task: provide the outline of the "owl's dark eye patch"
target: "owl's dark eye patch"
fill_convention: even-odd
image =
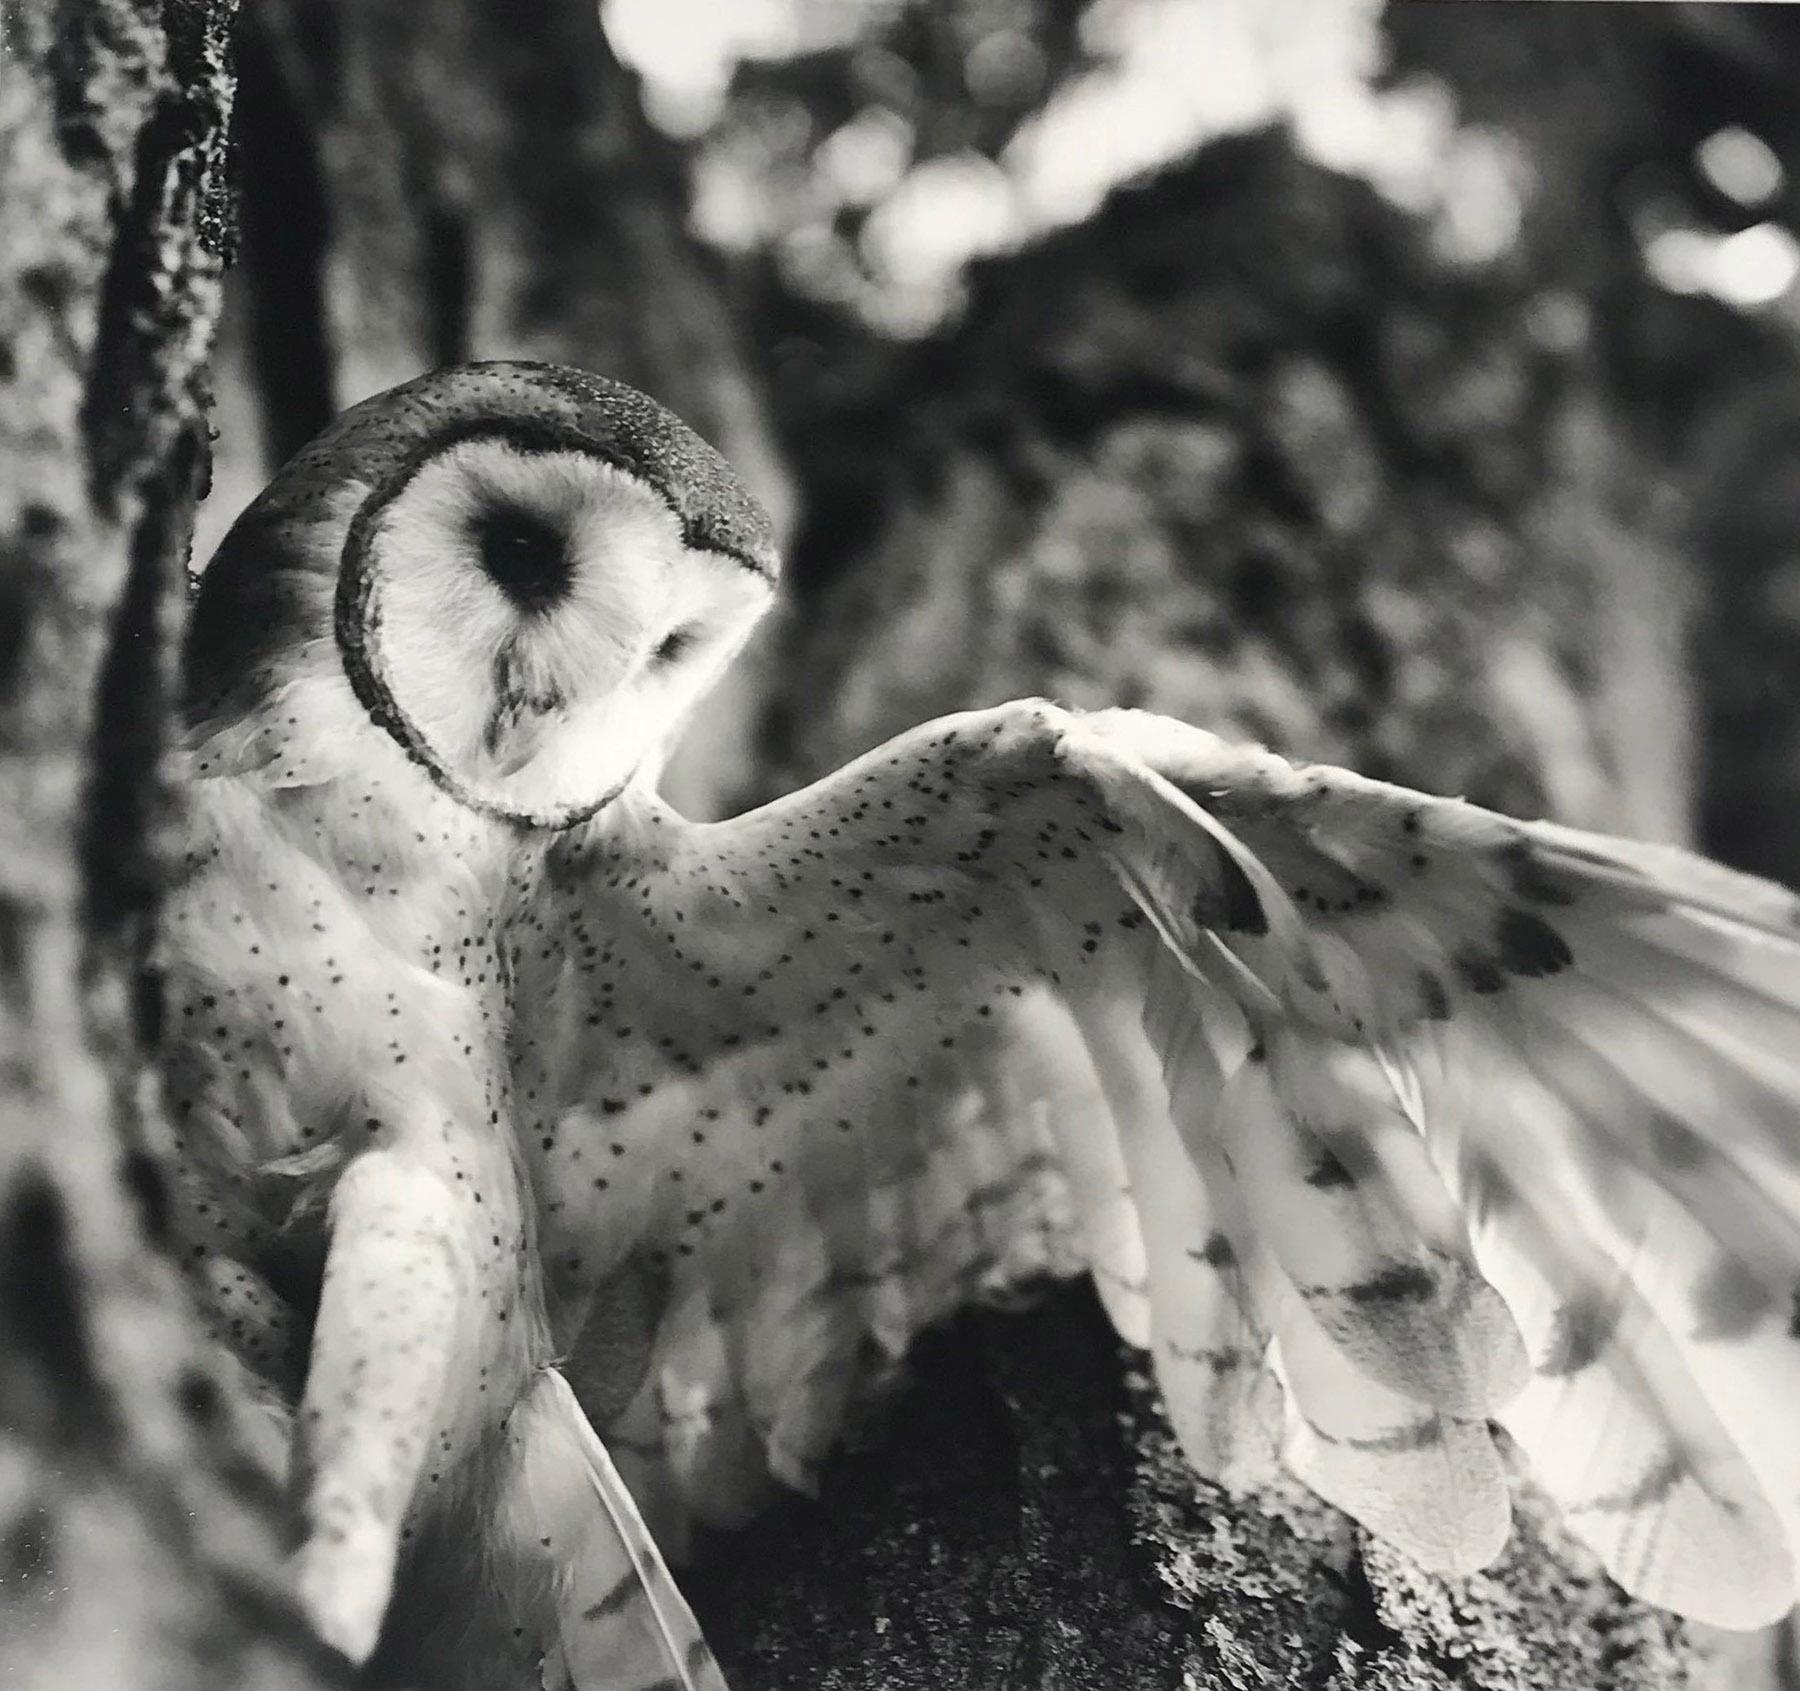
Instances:
[[[575,568],[564,532],[542,518],[516,508],[497,508],[476,519],[475,532],[481,568],[520,609],[536,613],[546,611],[569,594]]]
[[[674,661],[691,649],[698,641],[700,631],[698,625],[688,624],[676,628],[669,632],[651,653],[651,662],[653,666],[665,665]]]

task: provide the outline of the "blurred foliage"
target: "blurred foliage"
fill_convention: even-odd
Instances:
[[[957,302],[956,259],[1009,248],[1048,225],[1078,218],[1092,207],[1083,184],[1131,175],[1129,158],[1162,165],[1182,146],[1162,132],[1197,140],[1274,114],[1281,93],[1260,87],[1266,59],[1289,57],[1295,36],[1316,35],[1323,46],[1314,56],[1335,70],[1351,69],[1372,29],[1373,0],[909,0],[862,6],[859,27],[846,27],[852,6],[831,11],[836,38],[786,55],[749,56],[737,64],[719,117],[694,140],[699,229],[725,245],[765,256],[794,292],[839,304],[886,330],[912,336],[931,328]],[[1168,111],[1170,65],[1161,65],[1159,100],[1149,98],[1146,49],[1159,37],[1191,50],[1197,24],[1201,51],[1230,42],[1218,65],[1195,63],[1195,86],[1178,97],[1190,113]],[[1033,158],[1047,124],[1062,140],[1063,158]],[[801,41],[819,14],[798,0],[791,7]],[[1231,86],[1240,69],[1249,88]]]
[[[741,62],[717,122],[691,141],[706,233],[708,182],[730,203],[729,239],[778,425],[806,493],[795,583],[820,591],[883,522],[898,472],[939,440],[1025,412],[1059,429],[1086,405],[1155,409],[1230,346],[1276,341],[1301,305],[1329,339],[1327,294],[1341,296],[1343,337],[1369,332],[1371,296],[1433,282],[1434,303],[1359,362],[1402,412],[1446,391],[1418,373],[1420,359],[1471,364],[1469,315],[1510,314],[1510,328],[1471,331],[1491,352],[1488,384],[1456,384],[1475,428],[1432,432],[1492,460],[1479,475],[1503,475],[1507,453],[1564,449],[1514,408],[1552,366],[1579,363],[1608,422],[1641,458],[1641,491],[1666,542],[1685,558],[1703,754],[1698,769],[1702,833],[1715,850],[1770,873],[1800,874],[1800,566],[1799,365],[1800,169],[1800,12],[1757,5],[1562,6],[1397,0],[1379,12],[1350,0],[1315,8],[1320,35],[1367,85],[1371,113],[1403,98],[1441,101],[1453,114],[1423,182],[1366,146],[1359,166],[1423,239],[1410,283],[1350,247],[1309,275],[1239,256],[1254,290],[1197,283],[1221,249],[1262,240],[1297,211],[1232,204],[1218,165],[1172,157],[1158,186],[1169,232],[1156,238],[1157,201],[1140,198],[994,262],[985,285],[979,228],[968,236],[972,261],[950,293],[898,305],[865,237],[870,218],[935,160],[982,159],[1003,180],[1020,135],[1073,86],[1102,70],[1123,6],[1067,0],[919,0],[864,8],[858,28],[824,47]],[[1489,199],[1488,222],[1511,236],[1472,256],[1437,236]],[[1764,276],[1723,270],[1722,244],[1747,231],[1763,240]],[[1771,168],[1761,183],[1717,169],[1720,137]],[[1285,111],[1307,151],[1308,99],[1338,98],[1329,77]],[[1060,292],[1073,254],[1086,250],[1090,294]],[[1232,29],[1244,27],[1233,0],[1195,0]],[[1456,156],[1467,143],[1490,168],[1470,172]],[[1195,558],[1219,551],[1217,535],[1195,537]],[[1019,234],[996,227],[988,244],[1011,249]],[[1111,392],[1083,392],[1105,369]]]
[[[1071,75],[1093,64],[1076,27],[1095,0],[910,0],[889,10],[871,8],[870,25],[853,39],[786,59],[747,60],[735,74],[723,127],[780,132],[790,165],[796,167],[841,127],[879,107],[908,128],[907,163],[916,163],[968,149],[996,159],[1021,126]]]

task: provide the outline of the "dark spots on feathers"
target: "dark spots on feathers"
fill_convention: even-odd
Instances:
[[[1199,1249],[1191,1253],[1194,1259],[1216,1270],[1225,1270],[1234,1266],[1237,1260],[1234,1248],[1224,1233],[1216,1231],[1209,1235]]]
[[[1494,942],[1499,963],[1511,973],[1529,978],[1542,978],[1554,975],[1569,967],[1573,960],[1572,953],[1563,937],[1543,919],[1518,906],[1509,906],[1502,911],[1494,929]]]
[[[1405,1423],[1387,1432],[1373,1436],[1341,1438],[1331,1436],[1315,1426],[1311,1431],[1323,1442],[1369,1453],[1399,1454],[1430,1447],[1438,1442],[1443,1433],[1437,1415],[1425,1415],[1417,1420]]]
[[[1713,1153],[1701,1136],[1684,1123],[1665,1113],[1659,1113],[1650,1126],[1650,1141],[1658,1160],[1667,1168],[1678,1171],[1690,1171],[1704,1165],[1712,1159]]]
[[[1570,1514],[1597,1513],[1634,1515],[1659,1503],[1688,1475],[1687,1466],[1678,1456],[1670,1456],[1646,1469],[1639,1479],[1612,1492],[1595,1495],[1565,1507]]]
[[[1268,919],[1260,898],[1249,876],[1233,855],[1218,842],[1208,837],[1212,852],[1212,875],[1195,900],[1192,911],[1193,920],[1200,926],[1224,932],[1262,935],[1268,932]]]
[[[1572,1376],[1590,1366],[1605,1352],[1620,1316],[1619,1303],[1589,1290],[1565,1303],[1555,1316],[1551,1342],[1536,1371],[1542,1376],[1556,1378]]]
[[[1307,1184],[1318,1189],[1325,1190],[1354,1186],[1357,1177],[1341,1158],[1329,1147],[1323,1147],[1315,1164],[1303,1176]]]
[[[1437,1279],[1425,1266],[1415,1263],[1396,1263],[1367,1279],[1347,1284],[1341,1288],[1341,1295],[1356,1304],[1364,1306],[1424,1302],[1434,1297],[1437,1290]]]
[[[1769,1316],[1777,1300],[1767,1286],[1737,1258],[1726,1252],[1696,1281],[1691,1296],[1694,1337],[1702,1342],[1740,1340],[1749,1336]]]
[[[1418,977],[1420,1000],[1420,1013],[1423,1019],[1431,1021],[1447,1021],[1451,1015],[1451,1006],[1447,991],[1442,981],[1430,971],[1420,970]]]
[[[1501,992],[1506,984],[1505,974],[1497,960],[1483,953],[1466,950],[1456,956],[1454,963],[1459,978],[1466,989],[1477,995],[1492,995]]]
[[[1567,907],[1575,902],[1575,891],[1541,860],[1529,841],[1521,839],[1504,849],[1503,854],[1513,889],[1518,896],[1531,902],[1554,907]]]
[[[625,1573],[602,1597],[582,1612],[582,1621],[589,1623],[595,1623],[609,1615],[619,1613],[635,1600],[641,1584],[638,1574],[634,1568]]]

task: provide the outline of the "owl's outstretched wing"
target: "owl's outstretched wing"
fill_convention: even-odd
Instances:
[[[1496,1420],[1619,1582],[1646,1599],[1728,1627],[1759,1625],[1791,1606],[1800,1529],[1800,1446],[1787,1435],[1800,1381],[1800,905],[1786,893],[1684,855],[1531,823],[1231,746],[1167,719],[1024,704],[928,724],[812,788],[732,823],[692,827],[660,814],[567,840],[555,850],[519,956],[531,1004],[516,1064],[561,1271],[612,1296],[629,1281],[654,1313],[636,1363],[613,1341],[583,1391],[653,1520],[741,1514],[767,1475],[803,1482],[867,1383],[919,1328],[977,1292],[1085,1261],[1124,1336],[1149,1347],[1175,1430],[1200,1471],[1251,1484],[1278,1462],[1430,1567],[1465,1574],[1499,1552],[1509,1520]]]

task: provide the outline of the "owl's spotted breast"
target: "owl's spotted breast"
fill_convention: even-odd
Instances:
[[[176,1229],[191,1264],[209,1288],[220,1334],[257,1371],[289,1390],[304,1376],[303,1346],[325,1265],[329,1207],[344,1170],[371,1153],[415,1154],[451,1187],[477,1193],[486,1218],[469,1263],[497,1307],[530,1314],[533,1240],[507,1121],[512,1110],[498,1056],[505,1018],[503,962],[478,865],[485,848],[453,807],[393,809],[374,780],[358,795],[304,790],[271,807],[230,783],[200,788],[186,871],[164,914],[173,960],[165,985],[171,1029],[164,1070],[176,1154]],[[422,854],[437,827],[466,847],[465,872],[447,880]],[[528,1367],[529,1318],[474,1367]],[[349,798],[365,825],[349,850],[336,808]],[[499,851],[488,841],[489,877],[503,873]]]

